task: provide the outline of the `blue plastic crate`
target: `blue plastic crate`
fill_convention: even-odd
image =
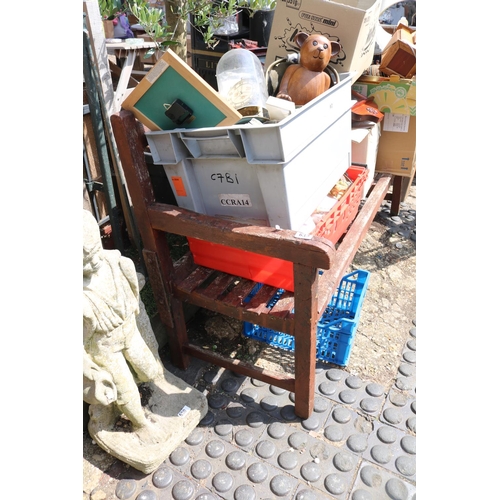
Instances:
[[[343,366],[347,365],[349,359],[363,301],[365,297],[370,273],[363,270],[357,270],[343,277],[338,288],[317,324],[317,334],[316,357],[321,360]],[[248,337],[288,351],[294,351],[295,343],[294,336],[279,332],[244,321],[243,328],[243,335]],[[279,290],[267,306],[272,308],[284,290]],[[246,300],[251,299],[262,285],[256,285]]]
[[[343,277],[339,286],[336,292],[332,298],[325,312],[327,312],[335,318],[347,318],[355,320],[357,322],[359,317],[363,301],[365,297],[370,273],[363,270],[358,270]]]

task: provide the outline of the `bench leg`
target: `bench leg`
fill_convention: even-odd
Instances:
[[[311,416],[314,405],[316,358],[316,333],[318,314],[317,302],[318,294],[318,270],[295,263],[294,268],[295,294],[295,311],[294,315],[295,327],[295,412],[298,417],[306,419]]]
[[[391,207],[390,211],[391,215],[396,216],[394,215],[399,215],[401,199],[402,195],[402,186],[403,176],[394,176],[392,191],[391,202]]]
[[[184,351],[183,346],[188,343],[188,339],[182,302],[172,296],[167,289],[168,285],[163,280],[159,262],[156,253],[145,249],[143,253],[151,285],[157,305],[159,315],[166,329],[171,357],[173,364],[184,370],[189,366],[190,360],[189,356]]]

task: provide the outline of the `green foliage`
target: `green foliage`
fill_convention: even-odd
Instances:
[[[245,7],[251,11],[254,12],[258,10],[273,10],[276,8],[277,0],[241,0],[240,5]]]
[[[147,313],[150,319],[157,313],[157,307],[153,292],[149,280],[148,280],[140,292],[141,299],[145,307]]]
[[[241,10],[239,6],[240,0],[179,0],[183,5],[182,15],[187,19],[193,28],[202,34],[205,43],[209,48],[213,48],[220,42],[215,37],[215,33],[224,23],[224,19],[235,15]]]
[[[251,16],[255,10],[275,10],[277,0],[165,0],[165,7],[169,9],[178,17],[179,21],[191,26],[201,34],[208,48],[214,48],[218,43],[215,33],[224,23],[225,18],[235,15],[243,8],[249,9]],[[122,5],[120,0],[98,0],[101,14],[104,19],[112,20],[119,11],[127,11],[135,16],[140,24],[156,45],[156,49],[151,49],[144,57],[149,57],[157,50],[164,50],[167,46],[180,43],[174,38],[177,27],[167,25],[164,11],[149,4],[148,0],[129,0]]]
[[[105,20],[111,20],[115,18],[116,13],[120,11],[122,7],[121,6],[121,2],[118,0],[98,0],[98,3],[102,19]]]
[[[165,22],[163,10],[153,7],[145,0],[131,0],[126,5],[127,10],[137,18],[139,23],[147,34],[157,46],[157,49],[161,49],[170,44],[177,43],[171,39],[172,33],[168,31],[168,27]],[[145,56],[145,59],[154,53],[154,50],[150,50]]]
[[[225,18],[236,14],[239,9],[238,5],[240,0],[175,0],[173,1],[165,1],[165,5],[178,17],[179,21],[190,25],[201,33],[207,46],[212,48],[216,46],[218,41],[215,37],[215,31],[222,26]],[[180,43],[173,38],[177,27],[167,25],[164,11],[151,6],[146,0],[130,0],[125,4],[128,11],[136,17],[146,33],[150,36],[160,50],[169,45]],[[118,0],[99,0],[105,2],[112,2]],[[154,51],[149,51],[144,57],[151,55]]]
[[[215,33],[224,23],[225,18],[236,15],[243,7],[248,8],[252,13],[257,10],[275,10],[277,0],[165,0],[165,6],[177,17],[179,21],[188,25],[202,34],[204,41],[208,48],[214,48],[218,43]],[[163,9],[151,6],[147,0],[128,0],[121,9],[125,9],[136,17],[139,23],[157,46],[157,50],[163,50],[169,45],[180,43],[175,38],[176,26],[168,26]],[[99,0],[101,12],[116,14],[120,0]],[[151,49],[144,57],[147,57],[155,52]]]

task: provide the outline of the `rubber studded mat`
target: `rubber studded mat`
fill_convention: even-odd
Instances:
[[[300,500],[384,500],[416,500],[416,327],[412,327],[403,350],[396,380],[388,392],[376,383],[361,379],[334,365],[318,363],[316,373],[316,394],[313,414],[307,420],[297,418],[293,410],[293,393],[214,367],[199,373],[200,380],[185,380],[192,385],[211,388],[208,394],[209,412],[189,436],[153,474],[145,475],[117,460],[107,472],[107,476],[115,479],[97,487],[108,498],[143,500],[269,500],[273,499]]]

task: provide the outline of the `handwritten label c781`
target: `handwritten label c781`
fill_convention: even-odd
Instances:
[[[212,181],[215,181],[220,183],[235,184],[239,184],[238,175],[235,173],[230,173],[226,172],[224,173],[213,173],[210,177]]]

